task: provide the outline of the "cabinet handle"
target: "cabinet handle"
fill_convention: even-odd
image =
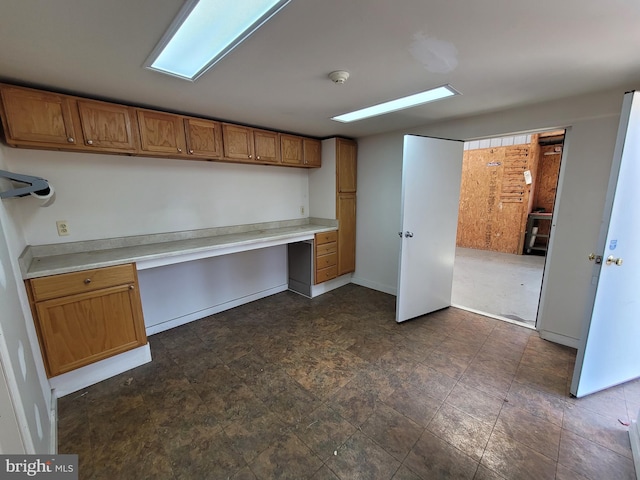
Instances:
[[[188,152],[189,154],[193,154],[194,152],[193,148],[192,150],[191,148]]]
[[[87,144],[89,145],[93,145],[93,141],[91,140],[87,140]]]
[[[134,288],[134,285],[129,285],[129,289],[132,290],[134,290],[135,286]]]
[[[178,153],[182,153],[182,149],[181,148],[177,148]]]
[[[84,283],[88,285],[89,284],[91,283],[91,278],[86,278],[84,281]]]
[[[258,161],[259,160],[262,158],[259,156],[256,157]]]
[[[253,157],[250,153],[248,156],[249,159],[253,158]]]
[[[68,137],[67,139],[68,143],[74,143],[75,141],[76,140],[72,137]]]

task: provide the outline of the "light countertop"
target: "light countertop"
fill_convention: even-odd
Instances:
[[[27,246],[20,257],[19,261],[24,279],[40,277],[128,263],[136,263],[138,269],[151,268],[158,266],[295,242],[309,240],[317,233],[337,229],[337,220],[311,219],[292,220],[198,230],[66,243],[34,246]]]

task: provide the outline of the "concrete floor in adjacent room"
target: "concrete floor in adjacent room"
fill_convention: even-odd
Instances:
[[[531,326],[535,324],[540,295],[545,257],[530,255],[518,255],[465,248],[457,248],[454,269],[452,300],[452,305],[524,323]]]

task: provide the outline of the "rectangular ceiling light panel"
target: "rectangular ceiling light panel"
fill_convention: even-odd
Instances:
[[[436,88],[404,97],[368,107],[333,117],[332,120],[347,123],[352,122],[401,110],[460,94],[459,92],[449,85],[445,85]]]
[[[289,3],[292,0],[187,0],[171,25],[145,63],[144,67],[184,79],[195,80],[231,51]]]

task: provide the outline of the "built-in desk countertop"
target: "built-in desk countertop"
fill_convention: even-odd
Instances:
[[[36,246],[27,246],[20,257],[19,261],[24,279],[28,279],[134,262],[139,270],[151,268],[205,258],[302,241],[314,239],[314,234],[337,229],[337,220],[311,218],[309,219],[293,220],[188,231],[166,233]]]

